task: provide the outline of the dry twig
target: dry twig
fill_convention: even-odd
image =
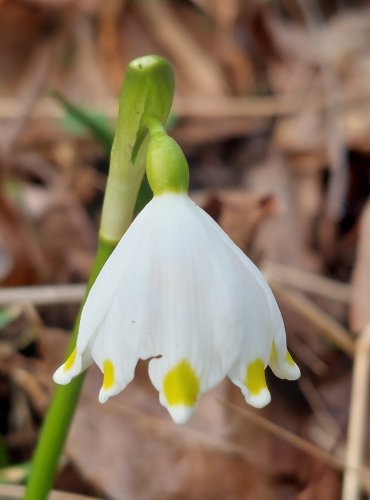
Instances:
[[[366,439],[369,392],[370,358],[370,325],[368,325],[361,336],[356,343],[356,347],[352,385],[352,390],[348,434],[348,440],[346,458],[346,466],[342,494],[342,500],[359,500],[361,493],[361,475],[358,470],[362,466],[364,455],[364,447]]]
[[[326,463],[335,469],[342,471],[345,467],[344,462],[339,458],[318,447],[301,437],[285,429],[256,413],[246,410],[226,401],[221,401],[219,402],[231,408],[237,413],[261,427],[270,433],[284,440],[296,448],[313,457]],[[370,470],[362,468],[357,468],[356,473],[360,482],[365,490],[370,493]],[[349,496],[344,499],[349,500]]]
[[[344,303],[349,303],[351,299],[351,287],[347,284],[334,280],[306,271],[286,265],[269,261],[265,261],[261,267],[267,281],[295,288],[301,291],[318,295],[331,300]]]
[[[289,290],[279,285],[271,284],[272,288],[278,297],[314,325],[332,342],[347,354],[352,357],[354,354],[354,342],[351,337],[350,332],[347,330],[331,316],[324,311],[309,299],[299,292]]]
[[[194,35],[191,35],[185,27],[183,22],[176,16],[171,2],[163,1],[155,3],[147,2],[137,2],[136,7],[145,21],[150,27],[151,32],[164,47],[173,54],[177,64],[184,73],[189,82],[193,85],[194,90],[198,92],[219,96],[225,93],[227,86],[224,76],[218,67],[204,48],[194,40]]]
[[[69,285],[57,285],[39,286],[4,288],[0,290],[0,306],[17,303],[31,303],[38,306],[61,304],[72,304],[81,302],[86,289],[86,284],[71,284]]]
[[[18,499],[23,498],[24,492],[24,487],[20,486],[12,485],[0,485],[0,498],[5,499],[5,498],[17,500]],[[98,500],[94,497],[88,497],[70,493],[53,491],[50,496],[50,500]]]

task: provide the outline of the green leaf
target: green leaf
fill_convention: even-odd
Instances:
[[[20,316],[22,312],[22,307],[19,305],[13,305],[6,308],[0,310],[0,329],[4,328],[10,324]]]
[[[63,120],[63,125],[70,131],[80,133],[84,131],[90,132],[98,141],[103,147],[106,154],[109,155],[114,137],[114,133],[108,122],[107,118],[101,114],[95,113],[89,110],[71,103],[57,91],[53,89],[52,95],[63,108],[65,110],[66,114]]]

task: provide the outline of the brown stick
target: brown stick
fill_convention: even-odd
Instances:
[[[318,295],[337,302],[348,303],[351,301],[351,289],[350,285],[310,272],[290,266],[265,260],[262,265],[262,270],[267,281],[273,281],[291,287],[295,288],[301,291]]]
[[[263,417],[257,414],[239,407],[226,401],[220,401],[220,403],[231,408],[245,418],[253,422],[270,433],[284,440],[296,448],[317,459],[321,460],[334,468],[341,471],[345,468],[345,464],[340,458],[333,455],[304,439],[285,429]],[[370,471],[360,467],[357,471],[358,477],[360,482],[366,491],[370,493]],[[349,500],[350,499],[346,497],[345,500]]]
[[[42,305],[65,304],[70,304],[79,303],[82,299],[86,289],[86,284],[71,284],[69,285],[55,285],[41,286],[19,287],[6,288],[0,289],[0,306],[17,303],[31,303],[38,306]]]
[[[352,357],[354,354],[355,346],[354,342],[351,338],[350,332],[347,330],[331,316],[324,311],[301,293],[289,290],[281,286],[272,284],[272,288],[278,297],[296,311],[303,317],[309,321],[314,325],[331,341],[347,354]]]
[[[356,343],[356,347],[352,385],[352,391],[348,432],[348,440],[346,458],[346,466],[343,485],[342,496],[342,500],[359,500],[361,493],[361,479],[359,469],[362,465],[364,456],[364,446],[366,438],[366,434],[369,394],[370,354],[370,325],[368,325],[361,336]]]
[[[20,486],[12,485],[0,485],[0,498],[5,498],[17,500],[23,498],[25,492],[24,487]],[[99,500],[95,497],[91,497],[83,496],[71,493],[53,491],[50,496],[50,500]]]

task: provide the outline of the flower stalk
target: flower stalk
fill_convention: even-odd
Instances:
[[[145,161],[148,144],[148,130],[145,124],[147,116],[153,117],[164,126],[171,107],[174,91],[174,75],[170,64],[163,58],[156,56],[145,56],[131,62],[126,73],[120,96],[117,127],[111,153],[110,167],[103,207],[96,258],[90,277],[84,302],[89,291],[102,268],[131,222],[139,189],[145,172]],[[67,386],[57,386],[42,428],[34,456],[24,500],[42,500],[47,498],[50,491],[77,404],[85,375],[80,375]],[[80,312],[77,317],[66,355],[71,355],[75,346],[80,320]]]

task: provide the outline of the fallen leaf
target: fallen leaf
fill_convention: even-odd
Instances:
[[[250,243],[254,238],[257,228],[264,220],[278,211],[277,203],[275,198],[267,193],[263,194],[240,189],[228,190],[217,190],[201,192],[192,194],[192,198],[207,212],[212,216],[236,244],[245,251],[249,248]]]
[[[124,498],[138,499],[209,498],[222,500],[228,498],[235,500],[262,498],[266,500],[274,500],[276,491],[275,479],[271,475],[269,464],[273,461],[269,439],[262,430],[244,423],[242,429],[245,445],[232,438],[223,405],[218,402],[227,398],[229,383],[225,382],[203,396],[196,413],[189,424],[180,427],[173,424],[165,409],[159,403],[158,394],[152,386],[147,373],[147,363],[138,364],[134,381],[119,395],[102,406],[98,401],[98,393],[102,380],[102,375],[95,365],[90,368],[70,433],[65,452],[70,461],[80,472],[85,480],[104,495],[117,500]],[[62,360],[66,336],[50,332],[43,336],[43,377],[48,370],[50,380],[51,373]],[[234,388],[240,399],[239,391]]]

